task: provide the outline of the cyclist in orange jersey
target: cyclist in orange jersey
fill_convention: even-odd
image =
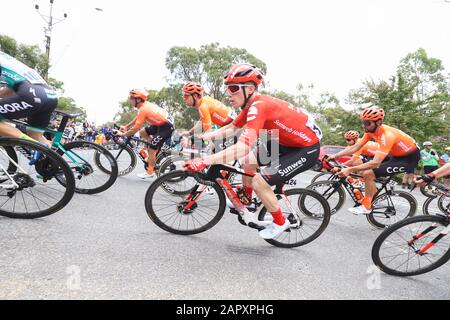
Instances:
[[[200,136],[205,133],[210,132],[213,128],[213,124],[219,127],[223,127],[231,123],[235,119],[236,115],[233,109],[226,106],[221,102],[211,97],[204,95],[204,88],[200,83],[192,82],[188,82],[182,87],[183,99],[187,106],[191,107],[195,107],[199,110],[200,120],[195,125],[194,127],[189,130],[182,133],[183,136],[189,136],[196,133]],[[223,149],[221,146],[219,149]]]
[[[138,108],[138,114],[130,123],[120,128],[122,132],[117,135],[124,136],[132,136],[139,131],[141,137],[150,143],[150,146],[148,150],[148,164],[146,174],[139,174],[138,176],[143,179],[149,178],[153,176],[154,167],[156,163],[156,157],[159,151],[165,142],[170,139],[174,131],[174,127],[168,115],[167,111],[154,104],[147,101],[148,94],[142,90],[136,89],[130,90],[129,98],[132,106]],[[141,128],[145,121],[149,122],[151,125],[141,129]]]
[[[332,159],[346,155],[350,155],[358,151],[367,143],[371,140],[376,141],[379,145],[373,159],[366,163],[342,169],[339,174],[341,176],[347,176],[351,173],[361,171],[365,181],[366,191],[366,196],[361,200],[362,206],[348,209],[355,214],[369,214],[371,211],[373,197],[376,192],[375,178],[383,176],[390,176],[412,170],[416,167],[420,159],[420,151],[414,139],[400,130],[383,124],[384,117],[385,113],[383,109],[374,106],[363,110],[360,115],[361,123],[365,133],[361,140],[351,147],[329,157]]]
[[[368,141],[361,149],[354,153],[351,159],[344,163],[344,165],[349,166],[354,166],[362,164],[372,160],[379,146],[375,141]],[[345,133],[344,137],[348,146],[349,147],[353,146],[359,141],[360,141],[359,137],[359,133],[356,131],[349,131]]]

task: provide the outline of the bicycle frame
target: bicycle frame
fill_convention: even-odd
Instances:
[[[206,182],[200,189],[198,184],[188,196],[185,210],[188,210],[194,206],[195,202],[202,193],[206,190],[208,183],[212,183],[214,181],[219,185],[224,192],[226,196],[232,203],[235,209],[243,219],[247,223],[246,218],[250,216],[251,214],[244,203],[242,203],[232,186],[227,180],[230,174],[238,174],[250,177],[254,177],[255,173],[248,171],[229,165],[219,164],[221,165],[215,165],[210,168],[206,174],[205,179],[199,177],[200,182]],[[282,185],[277,185],[274,193],[283,197],[292,213],[298,214],[297,213],[283,192]],[[271,221],[260,221],[256,222],[251,222],[247,224],[248,226],[256,229],[261,230],[271,223]],[[295,224],[291,225],[295,227]]]
[[[56,114],[62,114],[63,116],[60,125],[57,130],[47,128],[43,129],[34,127],[29,125],[28,123],[17,120],[3,119],[9,122],[13,123],[17,125],[24,126],[27,130],[32,131],[43,133],[47,133],[53,136],[52,143],[52,149],[55,151],[59,149],[80,169],[82,169],[84,164],[88,164],[88,161],[84,159],[73,151],[67,151],[64,147],[61,141],[63,137],[63,133],[69,119],[79,116],[75,114],[71,115],[64,112],[59,111],[55,111]],[[77,158],[81,161],[79,162],[75,159]]]

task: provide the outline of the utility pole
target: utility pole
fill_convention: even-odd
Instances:
[[[45,40],[46,54],[48,61],[48,66],[45,72],[44,76],[45,80],[48,80],[48,74],[50,62],[51,35],[52,31],[54,25],[65,20],[67,17],[67,13],[64,13],[64,14],[62,19],[58,19],[53,17],[53,6],[54,0],[50,0],[50,13],[48,16],[44,15],[39,12],[39,5],[35,4],[35,8],[43,20],[45,21],[46,25],[44,28]]]

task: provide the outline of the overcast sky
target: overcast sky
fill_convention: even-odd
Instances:
[[[65,94],[75,99],[77,104],[86,108],[89,119],[100,123],[111,120],[118,109],[118,102],[125,99],[130,89],[134,87],[158,89],[166,85],[165,79],[168,75],[165,65],[166,54],[172,46],[187,46],[197,48],[204,44],[218,42],[223,46],[244,48],[267,64],[268,70],[266,77],[270,84],[270,88],[294,93],[298,83],[314,83],[316,90],[334,92],[342,102],[350,90],[360,87],[364,79],[386,79],[393,74],[400,60],[408,53],[423,47],[430,56],[441,59],[447,71],[450,71],[450,0],[259,0],[255,1],[181,0],[148,1],[140,0],[115,1],[102,0],[54,0],[53,14],[60,19],[66,11],[68,19],[54,26],[52,36],[50,76],[65,82]],[[38,44],[44,52],[44,22],[33,7],[38,3],[43,14],[49,13],[49,0],[1,0],[0,32],[27,44]]]

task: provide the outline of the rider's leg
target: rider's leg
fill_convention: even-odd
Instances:
[[[0,136],[10,137],[15,138],[25,138],[23,132],[3,121],[0,121]]]
[[[250,152],[243,160],[241,166],[243,170],[251,172],[256,173],[258,166],[259,168],[256,157],[253,152]],[[253,189],[252,184],[252,180],[253,178],[248,176],[244,176],[242,177],[243,181],[243,185],[245,192],[250,196],[248,197],[252,198]]]
[[[365,197],[361,200],[361,204],[367,209],[370,209],[372,205],[372,201],[374,196],[376,193],[377,189],[375,181],[376,177],[374,171],[372,170],[366,170],[361,173],[363,174],[365,185]]]

